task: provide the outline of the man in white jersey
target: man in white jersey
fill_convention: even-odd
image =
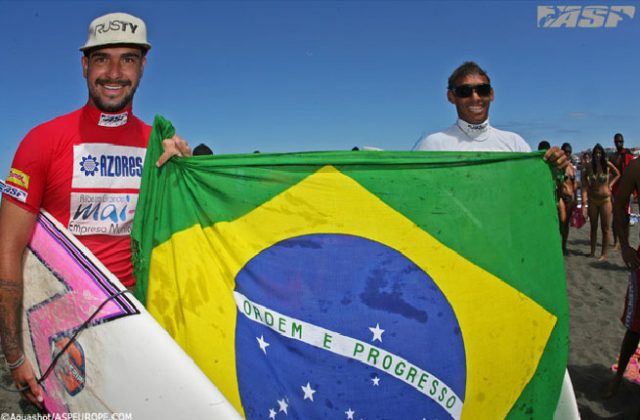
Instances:
[[[413,148],[414,151],[482,151],[531,152],[531,148],[521,136],[515,133],[496,129],[489,124],[489,107],[494,98],[494,92],[488,74],[474,62],[465,62],[452,73],[448,80],[447,99],[456,106],[458,118],[455,124],[443,131],[431,134],[420,139]],[[579,418],[575,397],[569,376],[566,370],[561,393],[554,417],[555,419],[568,418]],[[564,169],[570,163],[561,149],[555,146],[548,149],[544,156],[545,161],[559,169]]]
[[[515,133],[496,129],[489,122],[489,107],[494,98],[494,93],[488,74],[474,62],[465,62],[452,73],[448,80],[447,98],[449,102],[456,106],[458,118],[455,124],[443,131],[431,134],[420,139],[412,149],[418,151],[494,151],[517,152],[530,152],[531,148],[521,136]],[[544,159],[560,168],[567,166],[568,162],[563,152],[557,147],[552,147],[546,152]]]

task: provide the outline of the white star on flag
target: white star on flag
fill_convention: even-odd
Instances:
[[[269,410],[269,419],[274,419],[276,418],[276,414],[277,414],[275,410],[271,408]]]
[[[285,400],[284,398],[281,400],[277,400],[277,401],[279,405],[279,411],[281,412],[285,412],[283,413],[288,414],[287,411],[288,405]]]
[[[375,328],[373,327],[369,327],[370,331],[373,333],[373,337],[371,341],[375,341],[377,340],[381,342],[382,342],[382,333],[386,330],[384,330],[379,327],[379,323],[377,323]]]
[[[376,376],[370,380],[373,382],[373,386],[379,386],[380,378]]]
[[[302,389],[304,393],[304,397],[303,400],[310,399],[313,403],[313,395],[316,391],[312,389],[309,382],[305,385],[307,386],[301,386]]]
[[[355,410],[354,412],[350,407],[347,412],[346,410],[345,413],[347,415],[347,419],[352,420],[354,419]]]
[[[267,347],[271,344],[267,343],[264,339],[262,334],[260,338],[258,338],[256,337],[257,342],[258,341],[260,348],[266,356],[266,347]]]

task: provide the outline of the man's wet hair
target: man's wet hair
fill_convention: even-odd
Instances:
[[[566,142],[561,145],[561,150],[569,149],[572,153],[572,147],[570,143]]]
[[[456,69],[454,71],[451,75],[448,80],[448,89],[452,89],[457,86],[457,82],[467,76],[472,75],[477,75],[485,77],[490,85],[490,79],[486,71],[481,68],[478,64],[472,61],[465,62]]]

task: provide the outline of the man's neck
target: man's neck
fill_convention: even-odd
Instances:
[[[117,112],[106,112],[101,110],[89,101],[85,107],[86,113],[91,121],[95,122],[98,126],[107,127],[120,127],[126,125],[132,115],[132,108],[131,104]]]
[[[483,136],[483,134],[487,133],[490,127],[489,120],[488,119],[481,123],[477,124],[469,123],[459,118],[456,123],[459,128],[463,132],[468,136],[474,139],[480,140]]]

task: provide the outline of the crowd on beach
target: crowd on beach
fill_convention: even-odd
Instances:
[[[638,364],[629,362],[638,351],[640,319],[638,315],[638,302],[640,258],[637,251],[629,246],[628,237],[630,224],[637,222],[637,215],[631,213],[631,202],[638,200],[637,186],[640,182],[640,162],[630,150],[624,147],[624,136],[618,132],[613,138],[615,149],[608,155],[602,145],[598,143],[589,151],[582,152],[579,157],[573,155],[573,150],[569,143],[562,144],[561,149],[571,163],[556,176],[556,197],[563,253],[567,254],[566,246],[570,226],[581,228],[588,220],[590,229],[590,251],[588,256],[602,262],[609,258],[609,245],[620,252],[624,263],[631,272],[623,313],[621,319],[626,329],[620,348],[619,360],[615,372],[601,396],[606,399],[613,397],[622,383],[623,375],[637,377],[640,372],[628,372],[628,368],[638,370]],[[550,145],[547,141],[541,141],[538,146],[539,150],[549,149]],[[601,236],[601,251],[596,255],[598,229]]]
[[[613,205],[621,177],[625,169],[635,157],[629,149],[624,147],[624,136],[618,132],[613,138],[615,149],[609,155],[599,142],[589,151],[582,151],[579,156],[573,154],[571,143],[563,143],[560,147],[571,163],[556,178],[557,187],[556,197],[562,242],[562,250],[566,255],[566,246],[570,226],[579,228],[588,221],[590,229],[590,251],[588,255],[601,261],[607,260],[610,243],[614,249],[619,249],[613,216]],[[598,233],[598,227],[601,232],[601,247],[600,254],[596,256]],[[543,140],[538,144],[538,150],[544,150],[549,148],[550,144]],[[630,216],[630,205],[626,212]],[[633,198],[638,199],[635,192]]]

